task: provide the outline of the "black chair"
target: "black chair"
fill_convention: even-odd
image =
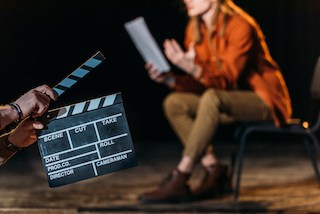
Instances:
[[[297,139],[301,139],[303,143],[304,142],[318,182],[320,185],[320,177],[317,159],[317,155],[320,155],[320,148],[319,143],[315,135],[319,129],[320,125],[320,109],[318,109],[316,122],[310,128],[308,122],[302,122],[304,123],[296,122],[292,122],[278,128],[272,123],[263,122],[253,123],[244,123],[236,130],[235,135],[235,140],[239,147],[236,156],[235,160],[236,162],[232,164],[235,167],[232,171],[236,173],[234,192],[234,203],[237,207],[238,201],[240,188],[241,176],[242,171],[245,146],[248,141],[249,135],[256,134],[270,134],[278,136],[284,135],[296,137]],[[319,57],[314,71],[310,89],[312,101],[320,101],[320,57]],[[298,118],[296,121],[300,121]]]

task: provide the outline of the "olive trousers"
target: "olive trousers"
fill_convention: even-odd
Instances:
[[[193,93],[177,92],[172,92],[164,99],[163,106],[165,115],[173,129],[183,145],[184,145],[183,156],[187,156],[196,161],[208,152],[213,152],[211,142],[215,135],[220,124],[226,124],[238,121],[263,121],[272,120],[272,113],[270,109],[260,98],[257,94],[251,91],[247,91],[235,90],[231,91],[211,89],[207,89],[201,96]]]

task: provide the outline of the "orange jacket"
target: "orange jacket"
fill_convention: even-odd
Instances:
[[[287,87],[284,80],[279,67],[271,57],[260,28],[253,19],[247,17],[245,18],[237,14],[227,16],[220,11],[215,29],[210,36],[203,22],[200,25],[200,31],[203,37],[201,42],[195,45],[195,50],[196,54],[195,63],[202,67],[202,74],[197,80],[187,75],[179,75],[176,79],[175,90],[180,91],[186,91],[200,93],[207,88],[213,88],[230,90],[239,89],[247,89],[255,91],[261,98],[273,111],[275,124],[278,125],[282,123],[287,119],[291,117],[292,112],[291,103]],[[185,46],[188,47],[190,43],[194,41],[193,37],[194,33],[194,25],[190,22],[186,29],[185,42]]]

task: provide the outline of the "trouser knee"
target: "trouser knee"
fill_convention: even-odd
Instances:
[[[207,89],[203,94],[201,97],[200,102],[200,108],[203,108],[200,110],[204,110],[209,113],[210,111],[214,111],[215,112],[219,109],[221,102],[220,100],[218,91],[214,89]]]
[[[179,93],[173,92],[166,96],[163,102],[163,109],[166,117],[169,118],[174,115],[180,110],[182,109],[182,101],[179,97]]]

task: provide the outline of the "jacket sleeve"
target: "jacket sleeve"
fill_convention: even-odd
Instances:
[[[180,75],[176,75],[175,78],[175,83],[174,90],[182,92],[190,92],[199,94],[203,92],[205,89],[205,88],[200,82],[196,80],[192,77],[188,75],[184,74]]]

